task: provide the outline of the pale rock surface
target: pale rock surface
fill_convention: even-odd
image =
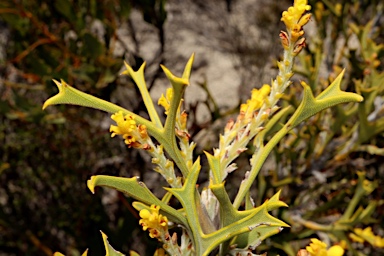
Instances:
[[[211,93],[218,106],[224,111],[234,108],[249,97],[251,88],[261,87],[263,83],[269,83],[271,79],[276,73],[273,60],[279,57],[282,52],[278,36],[281,26],[279,19],[281,13],[289,2],[284,1],[244,0],[231,1],[231,12],[227,11],[226,1],[220,0],[207,1],[177,0],[169,0],[166,5],[167,19],[164,27],[165,37],[165,45],[163,56],[164,64],[176,75],[180,76],[187,61],[191,54],[195,52],[195,60],[190,84],[185,93],[185,105],[187,109],[190,104],[195,104],[206,100],[207,96],[198,84],[206,82]],[[146,76],[151,77],[157,70],[160,60],[159,56],[160,46],[157,30],[143,20],[140,12],[133,11],[130,18],[137,36],[136,39],[140,47],[139,54],[147,61]],[[152,97],[157,100],[170,84],[162,74],[155,82],[151,90]],[[201,103],[198,107],[197,123],[203,123],[210,120],[208,109]],[[133,43],[127,30],[123,28],[119,33],[127,48],[133,49]]]

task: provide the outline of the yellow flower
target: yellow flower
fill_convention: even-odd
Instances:
[[[336,245],[329,248],[328,250],[326,249],[327,247],[325,243],[317,239],[311,239],[311,243],[310,245],[306,247],[307,252],[312,256],[341,256],[344,254],[344,250],[340,245]]]
[[[348,235],[352,240],[356,242],[363,243],[366,241],[372,245],[379,248],[383,248],[384,246],[384,238],[383,238],[379,236],[375,236],[373,232],[371,227],[368,227],[364,229],[364,230],[360,228],[355,228],[354,231],[355,234],[352,233]]]
[[[124,116],[121,110],[119,112],[112,115],[111,117],[117,124],[117,126],[111,125],[110,130],[112,132],[111,136],[113,137],[116,135],[120,135],[129,134],[136,129],[136,123],[133,119],[133,117],[128,115]]]
[[[184,130],[188,129],[187,128],[187,122],[188,114],[184,111],[183,111],[180,116],[180,122],[181,126],[180,128]]]
[[[145,140],[149,138],[145,125],[137,125],[132,116],[128,115],[124,115],[122,111],[117,112],[110,117],[116,122],[117,126],[113,125],[110,126],[111,138],[117,135],[121,135],[123,137],[124,141],[129,147],[140,148],[144,148],[143,144],[144,144]],[[150,148],[145,148],[147,150]]]
[[[284,36],[282,41],[284,48],[287,48],[288,43],[295,43],[300,37],[304,35],[302,28],[305,24],[307,24],[311,17],[310,13],[304,15],[305,12],[310,10],[311,6],[307,4],[307,0],[295,0],[294,5],[288,8],[288,10],[283,12],[281,20],[285,23],[289,36],[289,40]],[[282,37],[281,33],[280,37]]]
[[[350,233],[349,236],[354,242],[362,243],[362,245],[365,241],[364,239],[357,235],[353,233]]]
[[[253,89],[251,99],[247,100],[247,102],[241,105],[240,110],[240,116],[241,118],[245,117],[246,122],[253,118],[253,114],[256,110],[260,109],[263,104],[263,103],[267,101],[267,96],[269,95],[270,91],[270,87],[268,84],[264,84],[261,89]]]
[[[168,114],[170,106],[171,100],[172,102],[173,94],[173,90],[172,88],[168,88],[166,92],[166,96],[163,95],[165,94],[162,94],[158,101],[158,105],[163,106],[165,110],[165,114]]]
[[[281,20],[283,21],[288,29],[292,29],[293,26],[298,23],[304,12],[311,10],[311,6],[307,4],[307,0],[294,0],[294,5],[288,8],[288,10],[283,12]]]
[[[148,235],[152,238],[158,238],[163,234],[167,233],[168,231],[168,221],[167,217],[160,214],[159,215],[160,206],[152,205],[151,204],[150,210],[145,209],[141,210],[139,214],[141,218],[139,222],[139,224],[143,227],[143,231],[148,230],[150,234]]]

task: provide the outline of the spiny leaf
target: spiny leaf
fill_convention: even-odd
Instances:
[[[124,63],[127,69],[121,74],[126,74],[130,76],[135,82],[140,91],[140,93],[143,99],[144,103],[146,107],[151,120],[155,123],[156,126],[162,128],[162,124],[160,119],[155,108],[151,97],[147,88],[144,76],[144,71],[146,63],[145,61],[141,66],[138,71],[134,71],[126,62]]]
[[[64,81],[58,82],[57,80],[53,80],[57,86],[59,90],[58,94],[57,94],[45,101],[43,106],[43,110],[52,105],[63,104],[67,104],[78,105],[82,106],[89,107],[105,111],[111,113],[115,113],[119,111],[123,111],[124,113],[128,112],[129,114],[136,115],[123,108],[116,105],[107,101],[97,98],[93,96],[80,91],[69,85]]]
[[[312,93],[311,89],[307,84],[303,83],[302,84],[304,88],[304,94],[303,99],[298,108],[287,124],[287,128],[291,129],[299,124],[303,121],[312,116],[325,109],[336,105],[341,103],[352,102],[359,102],[363,101],[363,97],[359,95],[354,93],[346,92],[340,90],[340,85],[344,71],[339,74],[339,75],[328,88],[315,98]]]
[[[130,178],[118,177],[114,177],[103,175],[96,176],[92,176],[90,180],[87,181],[87,185],[93,194],[96,186],[101,186],[113,188],[119,191],[124,193],[133,198],[148,205],[158,205],[165,214],[171,221],[185,225],[187,225],[187,222],[184,216],[179,212],[165,203],[160,200],[146,187],[144,183],[138,181],[136,177]]]

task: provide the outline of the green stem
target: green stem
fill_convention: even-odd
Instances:
[[[234,208],[237,209],[239,208],[241,203],[245,197],[250,188],[257,176],[263,164],[268,156],[272,150],[277,144],[289,131],[286,124],[282,129],[277,132],[273,137],[265,146],[261,146],[260,148],[251,160],[252,167],[247,180],[242,184],[237,195],[233,204]]]
[[[345,221],[349,219],[350,219],[353,214],[356,207],[359,203],[365,192],[363,187],[362,186],[362,182],[364,181],[364,177],[363,180],[359,175],[359,181],[353,197],[349,203],[346,210],[345,210],[343,215],[342,216],[339,221]]]

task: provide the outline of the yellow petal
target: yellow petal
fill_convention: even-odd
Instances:
[[[327,251],[327,255],[330,256],[342,256],[344,254],[344,250],[341,246],[337,245],[334,246],[333,246]]]

